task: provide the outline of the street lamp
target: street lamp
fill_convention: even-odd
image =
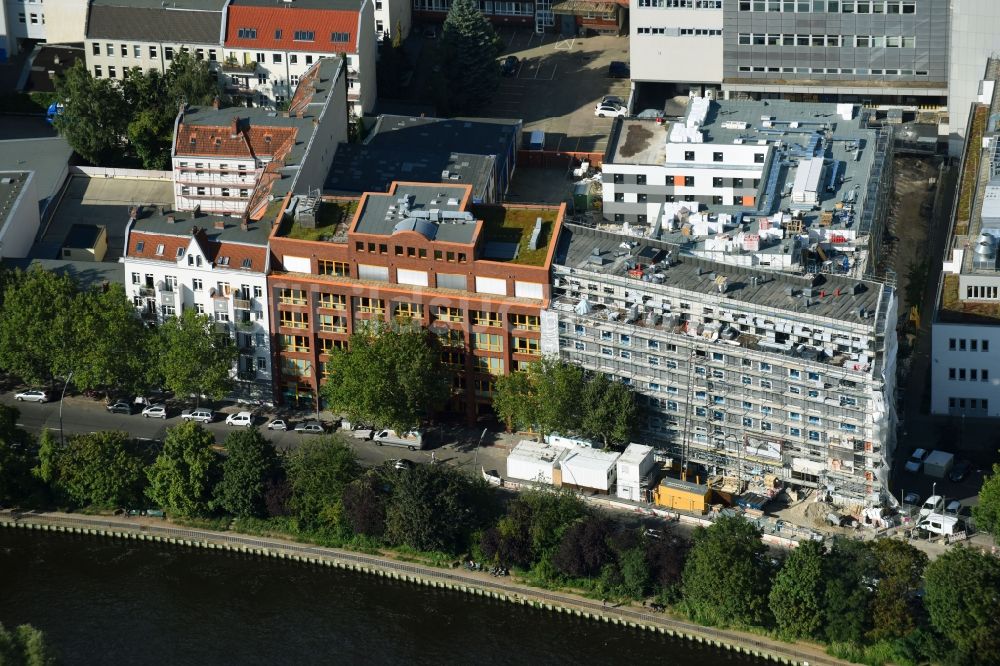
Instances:
[[[74,373],[71,371],[66,378],[60,399],[59,412],[60,440],[60,445],[64,446],[63,420],[63,401],[68,384],[71,380]]]
[[[489,428],[484,428],[479,439],[475,450],[474,461],[474,467],[478,465],[478,452],[484,438]]]

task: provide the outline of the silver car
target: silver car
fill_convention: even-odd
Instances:
[[[214,415],[211,410],[203,408],[184,410],[181,415],[182,420],[187,421],[196,421],[202,423],[209,423],[214,420]]]
[[[167,417],[165,405],[159,404],[151,405],[142,410],[142,416],[145,418],[155,418],[166,419]]]
[[[310,434],[323,434],[325,430],[322,424],[316,421],[306,421],[308,422],[303,422],[296,425],[294,431],[296,432]]]
[[[43,403],[48,401],[48,396],[46,392],[42,390],[28,390],[17,393],[15,396],[15,400],[20,401],[29,401]]]

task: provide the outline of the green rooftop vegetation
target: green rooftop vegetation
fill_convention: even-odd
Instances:
[[[293,221],[292,217],[287,217],[282,224],[278,235],[293,239],[308,241],[318,241],[329,240],[338,233],[338,227],[342,224],[349,224],[354,214],[358,204],[357,200],[328,201],[324,200],[320,205],[315,228],[305,227]],[[340,229],[340,233],[346,237],[346,229]]]
[[[954,274],[946,274],[944,278],[940,308],[938,318],[942,323],[994,323],[1000,320],[1000,304],[995,303],[963,301],[959,297],[959,276]]]
[[[544,265],[556,220],[558,216],[558,209],[548,208],[511,208],[497,205],[473,207],[473,214],[484,222],[485,241],[490,242],[518,243],[517,257],[511,263],[534,266]],[[537,218],[542,218],[542,228],[537,250],[529,250],[529,244]]]
[[[972,210],[975,185],[978,179],[981,151],[982,137],[985,130],[988,112],[988,107],[980,106],[975,110],[967,144],[967,157],[962,169],[962,178],[959,191],[959,201],[956,215],[957,219],[955,230],[956,235],[963,235],[967,233]]]

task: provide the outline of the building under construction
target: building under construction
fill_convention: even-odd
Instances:
[[[728,478],[736,494],[747,492],[773,493],[776,483],[817,489],[841,505],[877,506],[891,502],[887,484],[895,440],[894,399],[897,303],[893,285],[839,274],[780,271],[734,265],[693,256],[674,243],[621,235],[575,225],[564,225],[553,264],[552,301],[541,317],[542,354],[556,354],[593,372],[603,372],[633,386],[648,407],[643,439],[685,466],[704,465],[706,474]]]

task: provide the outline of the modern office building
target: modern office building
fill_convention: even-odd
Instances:
[[[715,101],[704,98],[691,98],[685,117],[675,122],[638,119],[616,119],[602,165],[603,212],[608,230],[675,243],[692,255],[750,267],[866,275],[880,272],[882,239],[891,188],[891,143],[888,130],[867,128],[868,112],[850,104],[812,104],[781,101]]]
[[[552,302],[541,314],[541,347],[543,354],[556,354],[591,371],[605,373],[635,388],[648,410],[640,426],[646,443],[654,444],[679,463],[704,465],[708,475],[726,478],[734,492],[771,492],[777,483],[817,489],[841,505],[876,506],[891,502],[887,481],[895,443],[896,296],[891,286],[877,281],[832,274],[765,270],[690,256],[684,245],[648,239],[637,240],[591,228],[565,224],[553,263]]]
[[[371,111],[376,99],[376,57],[378,36],[374,33],[374,0],[298,0],[288,3],[276,3],[270,0],[231,0],[228,5],[224,36],[224,59],[222,70],[233,93],[247,96],[256,105],[275,105],[289,100],[300,79],[315,62],[324,57],[340,56],[346,59],[347,94],[353,114],[360,116]]]
[[[937,306],[932,327],[932,350],[931,369],[932,389],[931,412],[937,414],[977,417],[1000,417],[1000,365],[996,353],[1000,348],[1000,265],[996,259],[1000,239],[1000,131],[990,119],[1000,111],[1000,60],[990,59],[982,86],[981,100],[971,105],[972,130],[963,155],[959,193],[937,296]]]
[[[272,259],[268,285],[273,329],[277,335],[276,392],[283,403],[316,406],[319,388],[328,371],[329,354],[347,344],[348,337],[367,321],[375,319],[424,325],[440,336],[445,363],[456,372],[451,410],[474,420],[479,413],[489,413],[494,379],[540,357],[540,313],[549,301],[549,269],[566,207],[473,205],[471,184],[394,183],[385,193],[365,193],[360,199],[325,197],[320,200],[302,196],[291,197],[270,239]]]
[[[449,119],[380,115],[362,143],[342,143],[337,150],[337,158],[324,185],[324,193],[339,195],[359,195],[365,192],[385,192],[393,181],[435,182],[472,185],[472,203],[495,203],[504,199],[515,169],[522,133],[522,121],[484,118],[459,118]]]
[[[287,112],[279,114],[260,108],[185,107],[178,114],[171,157],[174,183],[175,205],[178,210],[258,218],[273,200],[280,200],[297,185],[306,189],[320,187],[339,144],[347,139],[346,96],[346,77],[341,58],[320,58],[302,77]]]
[[[198,60],[208,60],[213,71],[217,71],[222,52],[221,37],[224,23],[226,0],[182,0],[168,3],[157,0],[90,0],[86,17],[85,53],[87,67],[96,78],[123,79],[127,71],[133,67],[164,72],[169,69],[174,55],[185,49]]]
[[[180,314],[183,309],[192,308],[212,319],[217,331],[232,336],[239,350],[239,357],[232,373],[237,385],[233,395],[238,399],[272,401],[272,374],[266,277],[269,260],[267,241],[271,226],[265,222],[177,211],[163,213],[152,207],[136,207],[126,229],[125,253],[121,260],[124,270],[126,292],[145,318],[157,322]]]

